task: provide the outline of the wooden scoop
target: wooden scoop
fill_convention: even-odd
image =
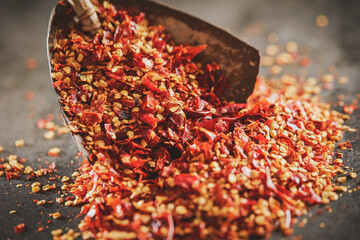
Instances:
[[[92,33],[95,33],[101,26],[99,19],[97,15],[94,7],[90,0],[68,0],[68,2],[74,10],[78,18],[81,22],[83,31],[88,31]]]
[[[219,65],[220,69],[225,75],[229,86],[221,97],[223,100],[234,101],[240,103],[245,103],[248,97],[253,91],[259,69],[259,63],[260,59],[258,51],[254,48],[225,31],[198,18],[156,2],[143,0],[112,0],[110,1],[117,9],[133,7],[145,13],[147,18],[151,19],[152,24],[160,24],[164,26],[166,31],[171,35],[177,44],[201,45],[207,44],[206,49],[197,56],[195,60],[204,64],[215,62]],[[48,40],[47,44],[50,73],[52,72],[52,67],[50,63],[53,55],[53,44],[57,30],[69,28],[69,26],[80,27],[83,31],[87,31],[91,34],[96,32],[100,25],[95,9],[90,0],[69,0],[66,2],[59,3],[53,8],[50,18],[48,28]],[[81,152],[88,158],[89,152],[85,149],[82,143],[82,139],[80,135],[72,133],[75,141],[78,145]],[[67,125],[71,122],[61,106],[61,110]],[[77,16],[68,11],[72,6]]]

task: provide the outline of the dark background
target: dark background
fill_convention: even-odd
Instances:
[[[4,146],[4,152],[0,153],[0,157],[6,157],[11,153],[27,159],[27,163],[35,168],[40,164],[45,166],[44,161],[57,162],[58,174],[70,176],[81,160],[76,158],[77,149],[69,134],[47,142],[43,137],[44,132],[37,129],[35,120],[45,117],[49,113],[59,116],[59,110],[55,94],[50,83],[46,53],[46,34],[49,15],[57,0],[0,0],[0,146]],[[360,35],[360,1],[315,1],[293,0],[283,1],[279,0],[267,1],[252,0],[246,1],[229,1],[170,0],[162,1],[226,29],[257,48],[263,53],[266,45],[268,33],[275,32],[281,37],[279,41],[282,45],[291,40],[298,42],[300,51],[310,56],[314,63],[306,71],[313,76],[326,72],[330,65],[335,65],[340,75],[349,77],[349,84],[337,86],[332,90],[325,92],[324,98],[334,103],[338,94],[344,94],[349,99],[354,99],[360,91],[359,73],[360,51],[359,45]],[[56,200],[56,191],[29,195],[31,188],[15,188],[16,184],[27,184],[26,179],[7,181],[5,177],[0,177],[0,239],[51,239],[50,230],[60,228],[75,228],[80,219],[73,218],[79,213],[80,208],[61,206],[55,203],[39,207],[32,201],[36,199]],[[303,235],[303,239],[359,239],[358,232],[360,225],[360,191],[345,194],[337,201],[329,204],[334,212],[330,213],[320,206],[309,209],[312,217],[308,217],[308,224],[303,228],[295,227],[294,236]],[[344,161],[360,175],[360,157],[359,130],[355,133],[346,133],[343,140],[350,140],[355,151],[345,153]],[[315,25],[315,17],[320,14],[326,15],[330,21],[328,27],[320,28]],[[73,220],[63,217],[48,224],[49,214],[59,210],[63,216],[71,215]],[[24,67],[27,58],[36,58],[39,66],[31,71]],[[13,227],[24,221],[28,229],[22,235],[15,235]],[[346,124],[360,128],[359,109]],[[57,146],[63,150],[57,158],[47,156],[47,150]],[[21,148],[14,148],[14,141],[21,138],[25,139],[25,146]],[[24,94],[29,90],[35,92],[35,99],[25,100]],[[347,181],[347,185],[353,188],[359,186],[359,179]],[[39,226],[49,226],[44,232],[34,233]],[[275,232],[270,239],[280,239],[285,236]],[[321,222],[325,222],[325,228],[318,227]],[[262,68],[260,74],[267,74],[266,69]],[[39,180],[45,184],[49,181],[45,178]],[[322,209],[324,213],[317,215],[318,209]],[[9,214],[10,210],[16,210],[17,214]],[[29,113],[34,117],[29,120]],[[69,163],[74,159],[74,165]],[[60,180],[56,185],[61,186]]]

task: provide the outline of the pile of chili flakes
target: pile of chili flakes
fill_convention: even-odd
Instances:
[[[82,205],[83,220],[79,226],[83,238],[110,239],[242,239],[251,236],[269,236],[273,230],[279,229],[286,234],[291,234],[294,217],[305,214],[308,206],[337,200],[339,188],[332,183],[333,176],[342,171],[343,160],[333,159],[335,143],[342,138],[342,123],[348,116],[332,110],[329,104],[322,103],[311,81],[300,87],[295,76],[283,75],[276,83],[263,78],[259,78],[254,92],[245,105],[220,101],[214,93],[214,84],[218,81],[212,73],[219,69],[215,63],[204,66],[191,60],[207,46],[176,46],[161,26],[149,26],[144,14],[131,10],[116,10],[113,5],[105,2],[97,8],[103,27],[93,39],[76,28],[59,32],[55,41],[52,61],[54,86],[60,97],[63,108],[72,122],[69,126],[71,132],[82,135],[85,148],[91,153],[89,160],[85,160],[76,179],[62,187],[76,196],[75,200],[68,201],[67,205]]]

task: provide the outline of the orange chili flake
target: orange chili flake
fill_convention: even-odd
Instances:
[[[55,157],[57,157],[59,154],[61,150],[59,149],[61,148],[55,147],[51,149],[48,151],[48,153],[49,155]]]
[[[26,144],[25,143],[24,139],[20,139],[15,141],[15,146],[18,147],[22,147]]]
[[[351,149],[352,147],[351,143],[349,142],[351,141],[347,141],[345,142],[339,143],[339,146],[341,150],[345,150],[349,148]]]
[[[24,223],[22,223],[18,224],[17,226],[15,226],[14,230],[16,234],[19,234],[24,232],[26,228],[26,227]]]
[[[357,178],[357,173],[353,172],[351,172],[350,171],[349,176],[354,179]]]

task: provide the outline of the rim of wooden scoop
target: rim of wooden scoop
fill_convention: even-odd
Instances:
[[[258,50],[237,38],[230,33],[205,21],[176,9],[163,4],[152,1],[136,0],[109,0],[117,9],[133,7],[145,13],[147,18],[151,19],[151,24],[160,24],[164,26],[166,31],[172,36],[176,44],[181,44],[200,45],[207,44],[206,49],[197,56],[194,61],[206,64],[215,62],[219,65],[220,69],[225,75],[229,86],[224,92],[222,99],[244,104],[253,91],[259,69],[260,56]],[[70,5],[65,1],[61,4],[57,4],[53,9],[50,16],[48,27],[47,44],[47,48],[50,76],[51,82],[54,83],[51,77],[52,69],[51,62],[53,51],[53,43],[57,30],[72,27],[79,27],[80,23],[75,22],[76,17],[73,13],[69,14]],[[81,135],[70,132],[82,153],[87,159],[90,153],[84,148]],[[60,103],[60,97],[58,96],[61,111],[67,125],[71,122]]]

